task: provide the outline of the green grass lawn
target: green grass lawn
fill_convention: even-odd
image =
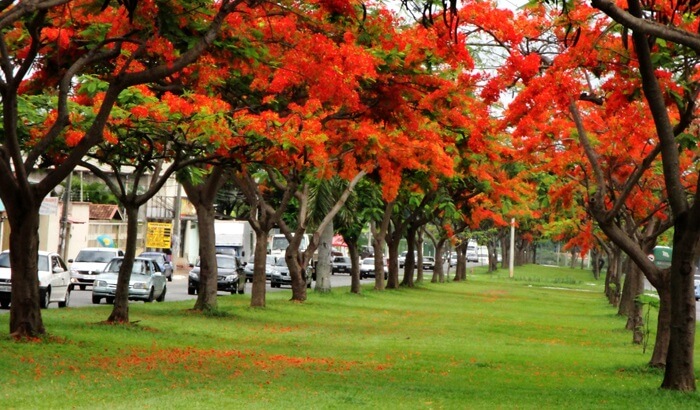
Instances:
[[[219,314],[207,316],[189,311],[193,302],[132,303],[130,313],[134,326],[111,326],[100,323],[109,315],[110,306],[43,310],[44,323],[51,336],[39,342],[17,343],[7,337],[9,314],[1,315],[0,406],[4,409],[84,408],[97,409],[169,408],[338,409],[349,408],[393,409],[592,408],[700,408],[699,394],[682,394],[658,390],[663,374],[646,366],[651,352],[631,343],[631,334],[624,330],[625,319],[617,316],[602,294],[602,281],[594,282],[590,271],[530,266],[517,268],[511,280],[506,269],[491,275],[478,268],[465,283],[421,284],[413,289],[377,292],[366,286],[361,295],[350,294],[344,287],[327,294],[310,293],[307,303],[289,303],[290,292],[269,293],[265,309],[249,309],[249,299],[235,295],[221,297]]]

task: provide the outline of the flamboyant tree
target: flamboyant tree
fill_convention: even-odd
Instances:
[[[676,92],[684,97],[676,107],[668,107],[663,96],[668,77],[658,70],[661,61],[653,59],[661,51],[671,58],[670,62],[684,63],[689,55],[682,48],[656,43],[653,51],[650,46],[650,40],[659,38],[688,48],[696,54],[700,51],[700,36],[697,29],[699,22],[693,4],[689,2],[675,5],[665,1],[660,5],[643,4],[637,0],[630,0],[627,11],[606,0],[595,0],[591,3],[633,33],[632,37],[638,60],[643,92],[653,119],[663,165],[663,173],[670,211],[674,221],[674,246],[672,264],[670,269],[671,317],[671,328],[669,352],[662,388],[694,392],[695,386],[693,357],[695,326],[695,309],[693,285],[693,275],[695,262],[699,253],[700,230],[698,221],[700,217],[699,190],[695,189],[689,196],[683,181],[690,169],[682,167],[681,155],[693,148],[693,144],[684,144],[676,138],[683,129],[683,121],[673,123],[679,113],[695,112],[695,96],[691,88]],[[633,258],[645,273],[651,270],[650,264],[642,263],[642,252],[637,252]],[[695,170],[695,179],[700,181]],[[697,64],[691,70],[696,70]]]
[[[291,191],[301,210],[296,221],[277,221],[290,242],[287,253],[299,252],[294,247],[306,227],[303,205],[307,200],[305,188],[308,178],[327,178],[335,174],[351,182],[361,172],[371,172],[382,185],[385,197],[395,196],[403,168],[430,169],[437,173],[451,173],[451,161],[444,148],[457,130],[468,128],[467,114],[468,98],[461,92],[473,80],[468,76],[460,76],[458,68],[463,67],[464,53],[458,49],[445,46],[437,40],[443,33],[420,27],[398,30],[397,21],[388,11],[379,7],[364,10],[351,4],[339,9],[335,3],[322,2],[305,10],[307,18],[266,16],[261,35],[264,40],[267,62],[246,73],[248,79],[236,89],[248,89],[254,97],[245,101],[240,96],[241,110],[236,116],[238,122],[246,124],[243,133],[269,141],[264,150],[248,159],[253,165],[276,170],[267,180],[267,189],[279,189],[283,192]],[[298,272],[309,258],[288,256],[287,261],[300,294],[303,280]],[[276,27],[274,19],[281,19]]]
[[[533,27],[541,31],[527,41],[526,58],[511,58],[493,84],[507,82],[521,84],[522,89],[507,111],[506,124],[518,127],[514,133],[523,152],[531,152],[546,145],[555,148],[541,156],[550,171],[569,176],[585,186],[586,208],[608,238],[623,250],[645,274],[650,281],[660,283],[659,293],[664,295],[663,279],[669,272],[658,268],[646,257],[648,250],[630,234],[639,231],[644,224],[634,220],[632,232],[617,222],[624,218],[654,215],[654,204],[660,198],[652,191],[640,189],[642,177],[651,182],[656,158],[660,156],[669,214],[675,225],[674,258],[670,273],[671,332],[663,387],[682,390],[694,390],[692,350],[695,321],[692,273],[699,233],[695,227],[698,212],[688,199],[696,196],[697,174],[690,171],[694,144],[682,135],[695,115],[694,100],[696,93],[694,64],[681,50],[665,42],[655,43],[642,31],[634,32],[631,39],[627,30],[610,30],[610,21],[582,2],[566,4],[564,15],[541,7],[534,12]],[[630,8],[639,18],[642,13],[639,3],[631,1]],[[654,8],[653,16],[664,15],[667,10]],[[655,210],[660,218],[663,208]],[[549,25],[541,24],[544,20],[552,21]],[[684,20],[681,25],[696,23]]]
[[[152,84],[175,75],[198,58],[216,37],[227,15],[234,10],[240,1],[201,2],[202,7],[192,8],[190,2],[173,1],[168,3],[140,0],[138,12],[128,14],[124,8],[100,1],[88,0],[58,0],[60,1],[4,2],[0,3],[0,21],[2,49],[0,56],[3,134],[0,187],[0,196],[7,210],[11,231],[10,247],[12,266],[12,295],[10,319],[10,332],[17,337],[34,336],[45,332],[39,308],[37,267],[39,206],[48,193],[66,178],[87,152],[103,140],[104,131],[114,105],[123,91],[138,84]],[[78,75],[93,73],[110,85],[99,100],[93,101],[94,116],[88,119],[77,118],[72,108]],[[192,38],[186,48],[176,49],[170,46],[169,35],[185,32]],[[39,109],[44,118],[34,121],[36,114],[24,115],[33,110],[31,96],[45,95],[44,104]],[[78,121],[91,121],[82,125],[85,133],[76,137],[73,125]]]
[[[158,97],[144,86],[121,94],[105,130],[105,140],[88,153],[80,165],[90,170],[105,182],[124,208],[127,216],[127,237],[124,259],[119,272],[113,310],[107,322],[129,323],[128,295],[130,278],[137,246],[138,218],[139,209],[159,191],[175,172],[215,154],[213,141],[228,139],[229,133],[223,113],[227,105],[220,100],[199,98],[183,98],[167,93]],[[78,92],[88,107],[107,87],[106,82],[93,87],[91,83],[84,83]],[[91,95],[87,95],[86,89],[95,90]]]

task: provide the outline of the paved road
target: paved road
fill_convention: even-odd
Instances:
[[[196,295],[188,295],[187,290],[187,270],[181,270],[175,274],[172,281],[166,283],[167,291],[165,300],[169,301],[196,300]],[[74,290],[71,294],[70,307],[92,306],[92,295],[91,288],[84,290]],[[331,288],[347,286],[351,286],[351,279],[349,275],[343,274],[331,275]],[[291,292],[290,287],[276,288],[271,288],[268,281],[266,288],[266,292]],[[233,297],[244,297],[249,298],[252,284],[246,283],[246,295],[236,295]],[[363,283],[373,283],[375,278],[368,278],[361,281]],[[51,303],[48,309],[58,309],[57,303]],[[0,309],[0,314],[8,313],[10,309]],[[424,272],[429,279],[432,274],[431,271]],[[455,268],[451,268],[449,274],[453,274]],[[220,292],[219,295],[228,295],[228,293]],[[142,303],[144,302],[132,301],[129,303]],[[102,304],[107,303],[102,299]]]

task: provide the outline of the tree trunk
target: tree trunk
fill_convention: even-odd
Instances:
[[[444,251],[445,239],[440,239],[437,243],[435,249],[435,264],[433,270],[433,278],[441,283],[445,283],[445,277],[443,265],[444,265],[443,252]]]
[[[414,272],[416,265],[416,248],[417,228],[413,226],[408,226],[406,237],[407,243],[407,253],[404,262],[404,274],[401,285],[410,286],[414,283]],[[421,282],[421,280],[416,280],[416,282]]]
[[[498,261],[497,256],[496,239],[490,239],[487,241],[488,261],[488,272],[490,273],[494,272],[498,270]]]
[[[38,258],[39,242],[39,212],[38,207],[26,206],[16,197],[14,206],[7,207],[11,229],[10,237],[11,281],[12,285],[10,319],[10,334],[16,338],[31,338],[45,334],[39,301]]]
[[[384,235],[380,235],[373,238],[374,257],[375,269],[375,283],[374,290],[385,290],[384,269],[384,250],[383,243]]]
[[[217,293],[217,273],[215,225],[215,215],[214,204],[217,192],[223,184],[227,174],[223,168],[218,166],[213,168],[203,181],[195,185],[188,181],[183,181],[182,185],[190,201],[194,206],[197,214],[199,241],[199,256],[200,262],[199,285],[197,292],[197,299],[193,308],[199,311],[212,310],[218,308]]]
[[[462,241],[455,249],[457,253],[457,262],[455,270],[455,276],[453,280],[454,282],[462,281],[466,281],[466,250],[468,245],[468,241]]]
[[[621,291],[620,282],[620,267],[621,251],[619,247],[615,246],[612,250],[609,256],[609,264],[606,272],[605,293],[611,305],[618,306]]]
[[[265,227],[262,229],[254,229],[256,236],[256,242],[254,254],[253,277],[251,295],[251,307],[265,307],[266,303],[266,266],[268,239],[269,230]]]
[[[393,211],[394,201],[385,203],[384,213],[379,227],[378,228],[375,221],[370,221],[370,230],[372,234],[372,242],[374,251],[375,273],[375,285],[374,289],[380,291],[384,290],[383,260],[384,256],[383,248],[386,236],[389,230],[389,226],[391,219],[391,215]]]
[[[218,269],[216,255],[215,214],[215,208],[204,202],[199,203],[194,203],[197,215],[199,238],[199,258],[200,262],[199,283],[196,302],[193,309],[201,311],[210,311],[218,308],[217,293],[217,273]]]
[[[633,344],[641,344],[643,340],[643,331],[644,323],[642,315],[643,305],[637,300],[638,296],[642,295],[644,291],[644,286],[643,275],[640,269],[634,263],[629,263],[630,267],[627,271],[625,278],[623,290],[618,310],[618,314],[627,316],[626,329],[633,331]]]
[[[666,366],[666,362],[667,358],[670,339],[671,317],[671,294],[667,284],[669,280],[661,280],[658,287],[655,284],[659,297],[659,310],[657,320],[657,330],[653,353],[649,363],[653,367],[662,368]]]
[[[695,391],[694,360],[694,345],[696,310],[694,294],[694,246],[697,241],[697,232],[690,232],[699,228],[687,223],[687,215],[683,215],[675,222],[674,243],[670,273],[671,315],[670,340],[662,388],[683,391]]]
[[[388,251],[388,277],[386,287],[388,289],[399,289],[398,270],[398,249],[400,240],[393,240],[387,243]],[[407,281],[405,273],[402,283],[409,287],[414,287],[413,281],[411,276]],[[382,272],[383,275],[383,269]]]
[[[306,301],[307,297],[307,291],[306,276],[304,271],[307,267],[301,265],[300,261],[300,252],[298,246],[293,246],[291,241],[285,252],[285,259],[291,278],[292,296],[291,300],[301,302]]]
[[[357,242],[345,240],[348,247],[349,256],[351,260],[351,288],[350,292],[357,294],[361,293],[361,286],[359,270],[359,261],[360,257]]]
[[[416,235],[416,273],[417,271],[416,277],[416,281],[420,283],[424,282],[424,272],[422,267],[423,263],[423,252],[424,242],[422,230],[418,228]]]
[[[127,220],[127,239],[126,246],[124,250],[124,258],[118,274],[114,303],[112,311],[107,320],[110,323],[129,323],[129,303],[128,299],[130,278],[136,251],[136,241],[138,229],[138,213],[139,207],[132,204],[122,204],[125,208]]]
[[[317,249],[318,255],[318,261],[316,267],[316,280],[315,291],[319,292],[326,293],[331,291],[331,253],[334,230],[333,221],[327,224],[321,235],[321,243]]]
[[[634,316],[635,306],[635,299],[643,290],[642,272],[629,258],[625,258],[623,271],[628,273],[625,276],[622,288],[618,310],[618,314],[628,318],[626,329],[631,330],[635,329],[631,325],[632,317]]]
[[[593,261],[593,275],[595,280],[599,280],[602,267],[604,266],[604,259],[602,255],[598,250],[594,249],[593,249],[591,253]],[[601,262],[602,260],[603,264],[601,266]]]

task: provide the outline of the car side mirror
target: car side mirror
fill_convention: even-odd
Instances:
[[[61,267],[59,266],[55,266],[52,271],[56,274],[59,273],[65,272],[65,270]]]
[[[68,259],[68,263],[73,263],[74,260],[72,259]]]

